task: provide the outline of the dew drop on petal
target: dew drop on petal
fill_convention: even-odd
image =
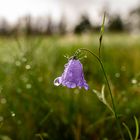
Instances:
[[[71,88],[75,88],[76,86],[76,84],[72,82],[71,82],[70,86]]]
[[[60,79],[60,77],[59,77],[54,80],[54,84],[55,86],[59,86],[61,84]]]
[[[64,67],[67,67],[68,65],[69,64],[65,64]]]
[[[75,88],[76,86],[77,85],[73,82],[68,82],[70,81],[66,82],[66,86],[69,88]]]
[[[84,85],[85,90],[88,90],[89,88],[89,86],[88,85]]]
[[[86,85],[85,88],[87,91],[89,89]]]

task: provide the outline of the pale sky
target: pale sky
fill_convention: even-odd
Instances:
[[[48,16],[48,15],[52,16],[53,20],[57,21],[63,16],[61,15],[65,16],[67,20],[71,22],[75,22],[77,19],[80,13],[88,13],[91,19],[98,19],[100,14],[103,9],[103,7],[107,7],[108,10],[109,8],[109,13],[116,12],[120,12],[122,16],[123,15],[125,16],[128,11],[139,4],[140,4],[140,0],[0,0],[0,18],[4,17],[5,18],[9,21],[11,22],[15,22],[16,21],[18,17],[24,16],[30,14],[35,17],[42,16]]]

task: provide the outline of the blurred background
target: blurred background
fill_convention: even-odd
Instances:
[[[93,91],[93,89],[100,92],[103,84],[106,84],[103,73],[97,60],[90,55],[84,52],[81,53],[82,63],[84,68],[85,78],[90,88],[88,91],[76,88],[70,89],[61,86],[55,87],[53,83],[54,79],[62,74],[64,67],[68,59],[64,56],[71,57],[78,48],[87,48],[98,54],[99,39],[100,35],[100,30],[104,13],[106,10],[106,15],[105,30],[102,45],[102,59],[110,83],[116,106],[121,122],[125,122],[129,127],[134,138],[135,134],[135,128],[134,115],[140,122],[140,113],[139,109],[140,103],[140,18],[140,1],[138,0],[79,0],[22,0],[0,0],[0,140],[121,140],[115,119],[109,109],[101,102]],[[105,86],[105,95],[109,105],[111,102],[107,86]],[[127,132],[122,125],[122,130],[127,140],[129,139]]]

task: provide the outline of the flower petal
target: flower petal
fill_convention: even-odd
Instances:
[[[72,82],[69,82],[69,81],[64,84],[69,88],[75,88],[76,86],[76,84]]]
[[[86,83],[84,86],[85,90],[88,90],[89,88],[89,87]]]
[[[56,78],[54,81],[54,85],[59,86],[61,83],[63,86],[67,86],[69,88],[75,88],[76,86],[80,88],[84,87],[87,91],[89,89],[88,85],[85,80],[84,78],[83,67],[80,61],[76,59],[70,59],[66,65],[63,67],[65,67],[64,71],[61,76],[61,77]]]

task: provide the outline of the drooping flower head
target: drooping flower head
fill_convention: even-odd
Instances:
[[[75,57],[72,57],[65,66],[65,68],[63,74],[59,77],[54,80],[54,85],[59,86],[61,83],[64,87],[65,86],[69,88],[73,88],[77,87],[81,88],[84,87],[87,91],[89,87],[84,78],[83,67],[81,63],[78,59],[75,59]]]

